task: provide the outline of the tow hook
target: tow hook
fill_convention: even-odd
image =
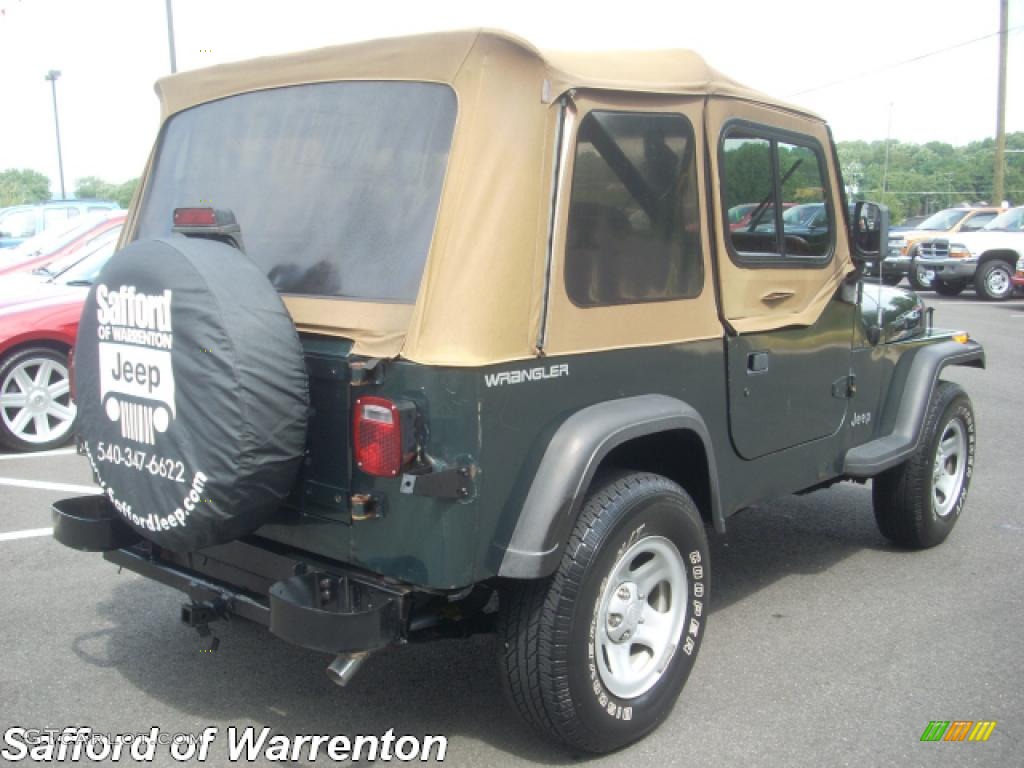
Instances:
[[[212,632],[209,625],[215,621],[228,619],[227,604],[223,599],[218,598],[208,601],[194,601],[181,604],[181,620],[187,625],[196,629],[201,638],[210,638],[209,651],[216,651],[219,647],[219,639]]]
[[[345,687],[352,679],[371,654],[366,651],[339,654],[326,670],[327,677],[338,686]]]

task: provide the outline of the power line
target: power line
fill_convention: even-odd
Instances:
[[[865,71],[851,76],[789,94],[789,98],[829,88],[883,72],[913,63],[985,40],[1000,35],[1000,30],[982,36],[923,54],[892,64]],[[1007,30],[1008,35],[1024,29],[1024,25],[1018,25]]]

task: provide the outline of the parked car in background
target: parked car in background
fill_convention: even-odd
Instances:
[[[54,448],[71,439],[76,416],[76,407],[71,398],[69,371],[69,353],[74,344],[83,304],[96,275],[116,249],[117,237],[109,234],[57,275],[44,279],[38,279],[19,294],[0,296],[0,446],[17,451],[36,451]]]
[[[15,206],[0,210],[0,249],[13,247],[34,236],[68,220],[92,213],[120,209],[119,203],[113,201],[91,200],[55,200],[40,204]]]
[[[978,231],[1006,209],[995,207],[955,207],[939,211],[925,219],[917,228],[900,232],[890,232],[888,254],[883,263],[883,280],[890,285],[897,285],[905,275],[916,290],[927,290],[931,288],[932,273],[926,269],[918,273],[912,272],[911,265],[913,258],[912,250],[917,243],[925,239],[933,238],[942,233],[952,233]]]
[[[83,246],[69,250],[60,257],[34,269],[10,274],[0,281],[0,302],[15,298],[31,296],[36,287],[42,284],[60,282],[69,271],[81,263],[94,258],[97,252],[109,253],[115,248],[121,233],[122,224],[117,224],[88,239]]]
[[[77,251],[89,247],[95,240],[111,230],[121,230],[128,212],[121,210],[90,214],[70,220],[36,236],[11,249],[0,251],[0,276],[16,273],[28,273]]]
[[[753,203],[743,203],[731,207],[728,212],[729,228],[734,231],[738,231],[755,228],[763,222],[769,222],[774,221],[774,207],[770,205]],[[780,204],[784,211],[794,206],[794,203],[784,203]],[[752,220],[756,214],[756,222]]]
[[[905,218],[898,224],[890,228],[890,233],[897,232],[902,232],[918,228],[929,216],[927,215],[913,215]]]
[[[979,231],[969,232],[961,231],[954,236],[925,240],[918,243],[914,266],[918,272],[930,271],[933,275],[932,288],[941,295],[957,295],[973,282],[977,295],[989,300],[1004,300],[1012,295],[1014,288],[1013,278],[1015,270],[1024,254],[1024,205],[1000,214]]]

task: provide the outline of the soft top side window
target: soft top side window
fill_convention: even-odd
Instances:
[[[730,255],[740,266],[778,266],[823,265],[829,261],[835,241],[835,210],[830,195],[823,150],[818,142],[812,138],[753,125],[737,124],[726,127],[719,149],[720,183],[723,209],[726,213],[725,235]]]
[[[584,116],[578,132],[566,239],[565,284],[570,299],[579,308],[692,298],[702,293],[703,269],[699,235],[698,190],[695,163],[694,131],[689,121],[681,114],[593,111]]]

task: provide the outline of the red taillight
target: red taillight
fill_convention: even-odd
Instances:
[[[357,467],[367,474],[394,478],[415,455],[414,423],[415,407],[412,403],[397,403],[385,398],[365,395],[355,401],[353,421],[353,437],[354,457]]]
[[[218,225],[217,215],[214,208],[200,207],[198,208],[175,208],[173,216],[174,227],[213,227]]]

